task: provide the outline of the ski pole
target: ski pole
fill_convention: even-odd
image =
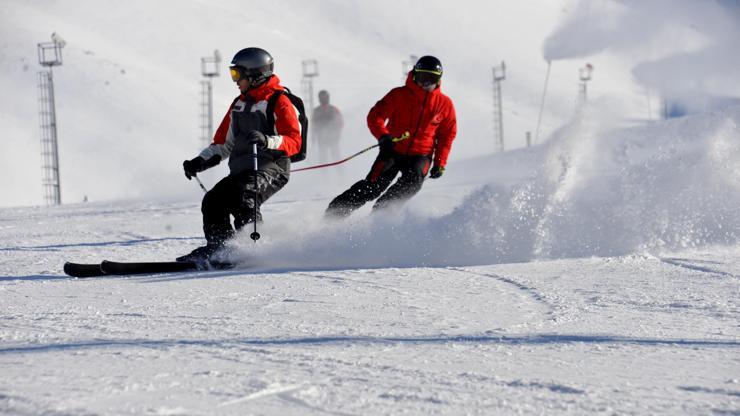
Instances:
[[[254,230],[249,237],[256,243],[260,236],[261,235],[257,232],[257,228],[258,198],[258,182],[257,177],[258,169],[258,165],[257,144],[253,142],[253,157],[254,179],[254,201],[253,199],[254,207],[254,221],[253,219],[254,226]]]
[[[206,193],[208,192],[207,190],[200,180],[197,176],[198,175],[193,175],[193,176],[196,180],[202,190]]]
[[[370,150],[379,146],[381,144],[377,143],[358,152],[348,157],[335,162],[317,165],[298,169],[291,170],[291,173],[296,172],[308,170],[316,169],[338,165],[356,157]],[[391,138],[392,142],[399,142],[406,139],[410,137],[410,133],[407,131],[400,136],[396,138]]]

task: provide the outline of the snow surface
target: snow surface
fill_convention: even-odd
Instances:
[[[63,261],[167,260],[202,243],[198,203],[94,203],[48,208],[6,208],[0,211],[0,369],[0,413],[5,414],[457,414],[740,414],[740,174],[739,107],[711,114],[628,128],[610,127],[588,111],[542,146],[465,163],[469,170],[453,164],[444,180],[430,182],[408,206],[380,217],[363,210],[345,221],[325,223],[320,216],[331,195],[295,200],[287,189],[266,206],[262,240],[255,244],[244,234],[231,247],[243,264],[236,270],[147,276],[74,279],[61,274]]]

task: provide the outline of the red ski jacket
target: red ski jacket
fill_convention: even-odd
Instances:
[[[248,100],[253,103],[252,107],[246,111],[266,113],[268,99],[275,91],[284,90],[277,75],[273,75],[267,82],[254,89],[247,92],[250,97],[245,97],[243,93],[233,102],[215,133],[212,144],[201,152],[200,156],[207,160],[212,156],[218,154],[225,160],[230,154],[234,146],[235,139],[231,124],[231,113],[235,106],[244,106]],[[302,140],[300,123],[298,119],[299,113],[287,96],[282,94],[275,103],[275,131],[270,135],[266,135],[268,149],[284,152],[286,156],[293,156],[300,151]]]
[[[411,134],[409,138],[394,144],[394,151],[401,154],[414,155],[433,155],[434,164],[443,168],[446,164],[451,145],[456,135],[456,119],[455,110],[451,99],[442,93],[439,85],[432,93],[426,91],[413,82],[411,71],[404,86],[393,89],[372,107],[367,117],[368,126],[372,134],[378,139],[385,134],[389,134],[393,137],[399,137],[407,131]]]

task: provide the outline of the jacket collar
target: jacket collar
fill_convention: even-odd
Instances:
[[[427,91],[422,88],[413,81],[413,70],[408,73],[405,85],[408,88],[416,95],[423,97]],[[437,87],[432,91],[428,93],[432,94],[441,94],[441,79]]]
[[[246,94],[248,95],[250,99],[256,102],[267,100],[272,93],[277,90],[283,90],[284,88],[280,85],[280,81],[277,75],[272,75],[266,82],[254,89],[249,90]],[[246,99],[245,94],[241,94],[241,99]]]

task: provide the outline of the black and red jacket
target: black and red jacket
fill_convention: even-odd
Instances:
[[[395,143],[393,149],[397,153],[411,155],[424,155],[433,156],[434,165],[445,167],[454,137],[456,136],[456,119],[455,110],[451,99],[442,93],[439,85],[430,93],[413,82],[413,73],[409,72],[404,86],[393,89],[372,107],[367,117],[368,126],[372,134],[378,139],[382,136],[388,134],[394,137],[400,137],[406,132],[411,133],[409,138]]]
[[[247,92],[247,96],[242,94],[234,100],[228,111],[214,134],[213,143],[201,152],[200,156],[207,160],[215,155],[219,155],[223,161],[230,156],[238,138],[235,134],[236,127],[232,121],[232,113],[239,112],[260,112],[266,115],[268,100],[275,91],[284,90],[277,75],[273,75],[268,81],[256,88]],[[267,148],[277,155],[292,156],[300,152],[302,140],[300,123],[298,119],[299,113],[286,95],[282,93],[275,103],[274,116],[274,131],[264,132],[267,139]]]

